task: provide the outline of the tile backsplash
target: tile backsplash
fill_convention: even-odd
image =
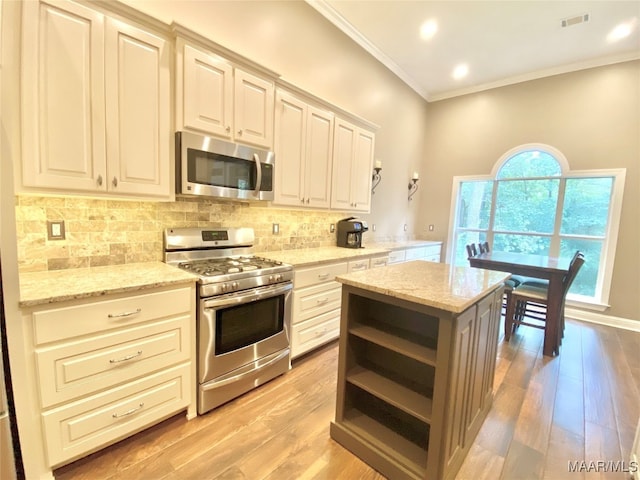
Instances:
[[[349,215],[341,212],[293,210],[250,203],[235,203],[200,199],[180,198],[173,202],[154,202],[20,195],[16,197],[16,219],[19,268],[21,272],[64,269],[163,260],[163,230],[172,227],[253,227],[256,235],[255,251],[271,251],[336,245],[336,233],[330,233],[329,225]],[[61,221],[65,222],[65,240],[47,240],[47,221]],[[272,223],[279,223],[279,235],[272,234]]]

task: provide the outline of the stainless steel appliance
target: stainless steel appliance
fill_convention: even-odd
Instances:
[[[355,217],[349,217],[339,221],[337,225],[337,247],[354,248],[362,248],[363,233],[369,230],[367,223]]]
[[[273,200],[274,196],[273,186],[275,157],[273,152],[220,140],[211,137],[185,132],[176,132],[176,192],[180,194],[244,200]]]
[[[198,275],[196,332],[197,346],[198,412],[202,414],[290,370],[290,345],[291,299],[293,270],[292,266],[253,255],[254,231],[250,228],[221,228],[217,229],[177,228],[164,231],[165,262]]]

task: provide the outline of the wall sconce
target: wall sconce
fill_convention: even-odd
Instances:
[[[411,201],[413,196],[417,191],[418,187],[417,183],[419,179],[419,176],[417,172],[414,172],[413,176],[409,184],[408,185],[409,194],[408,195],[408,200]]]
[[[380,183],[381,179],[380,171],[382,170],[382,162],[379,160],[375,160],[374,172],[372,176],[372,186],[371,190],[372,194],[375,194],[375,190],[379,183]]]

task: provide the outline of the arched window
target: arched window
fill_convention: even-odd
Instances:
[[[608,300],[624,183],[625,170],[571,171],[567,160],[561,152],[547,145],[530,144],[521,146],[507,152],[497,161],[490,176],[480,177],[454,177],[454,203],[453,207],[448,256],[449,262],[468,266],[466,244],[488,241],[494,250],[538,254],[570,258],[577,249],[585,253],[586,263],[573,284],[568,298],[579,302],[598,305],[603,309]]]

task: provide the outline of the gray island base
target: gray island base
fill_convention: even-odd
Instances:
[[[335,420],[330,426],[331,437],[389,479],[451,479],[455,477],[491,406],[498,333],[504,281],[510,274],[420,261],[343,275],[335,279],[343,284],[336,412]]]

